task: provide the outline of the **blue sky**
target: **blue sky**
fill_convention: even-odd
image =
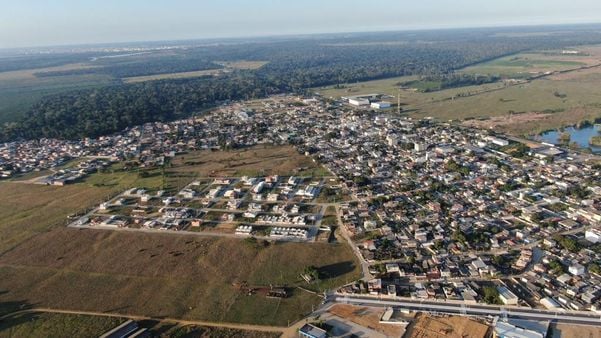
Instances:
[[[367,0],[195,0],[0,0],[0,48],[91,43],[250,36],[336,32],[416,29],[429,28],[499,26],[599,22],[601,18],[601,0]]]

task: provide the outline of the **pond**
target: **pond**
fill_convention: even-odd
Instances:
[[[591,149],[594,153],[601,154],[601,147],[590,146],[589,142],[590,138],[594,136],[601,136],[600,130],[601,125],[597,124],[596,125],[583,128],[579,129],[574,127],[568,127],[563,130],[571,135],[571,142],[576,142],[580,147],[585,148]],[[562,142],[559,139],[562,132],[558,130],[554,130],[543,133],[539,136],[539,140],[548,143],[559,145]]]

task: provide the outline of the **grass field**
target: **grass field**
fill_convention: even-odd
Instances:
[[[309,244],[293,243],[262,245],[253,245],[237,239],[209,239],[192,236],[119,232],[58,228],[35,237],[0,257],[0,290],[5,291],[0,296],[1,302],[23,302],[51,308],[114,312],[149,316],[279,325],[284,325],[310,312],[311,308],[319,302],[320,298],[294,287],[300,284],[316,290],[335,286],[358,277],[357,265],[350,249],[342,244]],[[259,286],[280,285],[289,287],[292,294],[288,299],[270,299],[260,294],[248,296],[232,285],[243,281]],[[306,265],[316,265],[324,277],[322,282],[316,285],[306,286],[299,276]]]
[[[345,244],[301,243],[255,244],[236,239],[212,238],[174,234],[154,234],[72,229],[64,227],[68,215],[81,211],[129,187],[159,188],[163,183],[163,177],[154,171],[149,177],[141,178],[137,172],[121,171],[118,165],[104,173],[94,174],[80,183],[64,187],[57,187],[5,182],[0,184],[0,271],[0,313],[12,312],[24,305],[76,310],[102,311],[163,317],[284,325],[308,313],[320,301],[319,297],[295,287],[300,286],[317,291],[336,286],[359,277],[359,270],[352,251]],[[319,168],[310,159],[299,154],[291,147],[263,146],[249,149],[226,152],[200,152],[176,158],[166,172],[166,183],[170,188],[179,187],[199,176],[257,173],[288,175],[302,168]],[[232,285],[243,282],[262,287],[272,285],[287,286],[292,295],[286,299],[270,299],[261,294],[247,296]],[[308,264],[320,268],[321,282],[306,286],[299,275]]]
[[[549,71],[561,71],[569,69],[574,69],[591,64],[590,59],[575,55],[560,55],[562,54],[551,55],[544,53],[531,53],[522,53],[501,58],[466,68],[461,71],[465,73],[476,74],[491,74],[511,78],[525,78],[537,73]]]
[[[198,77],[216,75],[222,71],[218,69],[214,69],[212,70],[207,70],[186,72],[172,73],[161,74],[141,76],[122,78],[123,82],[128,83],[134,83],[150,81],[158,80],[171,79],[178,79]]]
[[[264,61],[235,61],[231,62],[215,62],[225,67],[222,69],[216,69],[197,71],[184,72],[161,74],[141,76],[124,78],[122,80],[126,83],[135,83],[149,81],[169,79],[177,79],[190,78],[213,75],[217,75],[222,73],[225,71],[229,71],[234,69],[245,70],[253,70],[258,69],[268,63]]]
[[[532,134],[577,123],[584,120],[593,120],[601,116],[601,99],[596,90],[601,84],[601,71],[600,67],[580,70],[581,66],[589,66],[601,63],[601,46],[586,46],[581,48],[583,55],[564,55],[552,52],[524,53],[502,58],[463,69],[461,73],[500,74],[509,77],[526,77],[535,73],[579,69],[568,73],[557,74],[516,85],[512,85],[503,82],[449,89],[428,93],[422,93],[415,90],[403,90],[399,92],[399,83],[413,81],[414,77],[400,77],[345,85],[341,88],[333,86],[313,89],[326,97],[338,98],[342,96],[375,93],[387,94],[396,97],[400,94],[404,114],[414,118],[433,117],[444,120],[487,119],[470,124],[486,128],[497,128],[502,131],[519,135]]]
[[[97,337],[123,322],[125,319],[110,317],[44,313],[30,313],[13,316],[0,322],[0,337],[22,337],[41,338],[52,337],[57,338],[66,337]]]

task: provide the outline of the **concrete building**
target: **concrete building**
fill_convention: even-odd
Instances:
[[[384,109],[392,107],[390,102],[382,101],[380,102],[372,102],[371,104],[371,108],[380,109]]]
[[[601,229],[589,229],[591,230],[586,230],[585,235],[585,239],[590,242],[595,244],[599,242],[601,242]]]

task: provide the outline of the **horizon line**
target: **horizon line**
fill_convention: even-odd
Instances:
[[[147,40],[111,41],[84,43],[71,43],[51,45],[41,45],[21,47],[6,47],[0,48],[0,51],[21,51],[41,49],[53,49],[81,47],[96,47],[135,44],[179,43],[186,42],[211,42],[215,43],[239,40],[265,39],[276,38],[293,38],[314,37],[332,35],[380,33],[426,32],[431,31],[473,30],[493,29],[551,27],[601,25],[601,21],[597,22],[552,23],[544,24],[523,24],[507,25],[503,24],[497,25],[489,25],[434,27],[430,28],[422,27],[410,27],[395,29],[380,29],[357,31],[337,31],[327,32],[299,33],[267,34],[225,36],[198,38],[182,38]]]

